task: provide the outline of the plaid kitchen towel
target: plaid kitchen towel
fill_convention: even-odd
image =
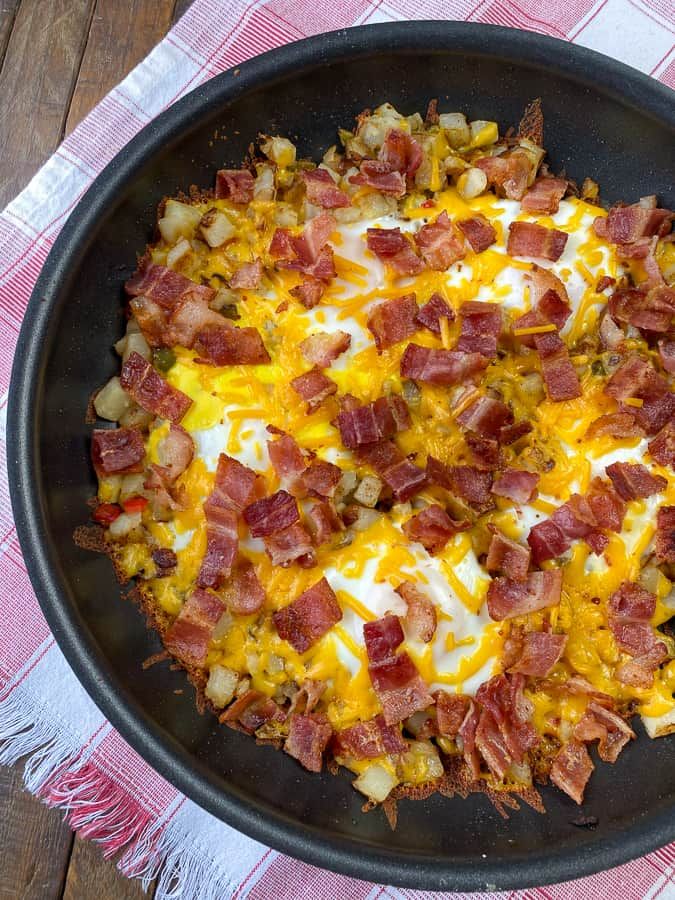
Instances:
[[[119,854],[120,871],[148,882],[159,874],[157,898],[281,900],[285,898],[341,898],[345,900],[438,897],[354,880],[298,862],[246,838],[193,804],[149,767],[110,726],[75,679],[44,622],[26,573],[10,509],[5,463],[0,470],[0,762],[10,764],[27,755],[26,786],[46,801],[65,810],[70,824],[83,836],[98,841],[107,855]],[[358,24],[407,19],[451,18],[527,29],[585,45],[624,61],[675,88],[675,56],[672,0],[396,0],[221,0],[198,0],[161,43],[119,86],[110,92],[55,153],[27,187],[0,215],[0,453],[5,454],[5,423],[12,358],[24,311],[40,269],[62,225],[96,175],[133,135],[169,105],[211,77],[265,50],[312,34]],[[556,886],[512,893],[513,898],[650,898],[674,896],[675,843],[644,858],[595,876]]]

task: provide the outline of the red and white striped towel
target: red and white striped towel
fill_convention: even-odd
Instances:
[[[211,77],[267,49],[316,33],[369,22],[422,18],[451,18],[527,29],[583,44],[626,62],[675,88],[675,56],[672,0],[404,0],[353,0],[343,3],[314,0],[198,0],[161,43],[75,130],[15,201],[0,214],[0,452],[4,461],[0,473],[0,761],[9,764],[28,754],[25,779],[29,789],[67,812],[69,823],[84,836],[100,841],[106,855],[121,853],[119,868],[127,875],[150,880],[161,870],[157,898],[257,900],[415,898],[440,896],[360,882],[295,861],[244,837],[191,803],[149,767],[108,724],[76,680],[51,636],[30,587],[12,519],[5,466],[5,423],[11,362],[23,315],[38,273],[62,225],[93,179],[130,138],[171,103]],[[512,893],[509,897],[578,898],[620,897],[625,900],[674,896],[675,843],[644,858],[590,878],[546,888]]]

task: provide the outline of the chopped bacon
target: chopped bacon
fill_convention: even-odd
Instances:
[[[338,416],[336,420],[344,446],[350,449],[393,437],[397,433],[410,427],[411,423],[407,406],[402,397],[394,394],[387,397],[382,397],[372,403],[343,410]]]
[[[616,438],[623,438],[638,437],[643,435],[643,430],[636,424],[634,415],[631,412],[625,411],[615,413],[605,414],[596,419],[589,427],[586,433],[586,438],[592,438],[607,434]]]
[[[594,769],[594,765],[584,743],[572,738],[558,752],[552,763],[549,780],[578,804],[582,804],[585,787]]]
[[[623,288],[614,292],[608,302],[608,310],[613,319],[619,322],[628,323],[637,328],[649,331],[663,333],[669,331],[674,310],[664,304],[661,306],[653,290],[648,293],[644,291],[630,288]],[[656,302],[650,302],[651,298]]]
[[[205,663],[209,643],[215,627],[225,609],[219,598],[208,591],[197,588],[191,594],[164,636],[164,643],[167,650],[188,665],[201,667]]]
[[[474,165],[484,171],[488,179],[488,183],[508,199],[521,200],[526,192],[530,176],[532,172],[532,163],[526,152],[520,148],[497,156],[482,157],[474,161]]]
[[[290,385],[297,394],[307,402],[307,410],[310,414],[316,411],[327,398],[337,393],[337,384],[316,367],[311,370],[291,380]]]
[[[476,733],[480,718],[480,711],[478,705],[472,700],[470,700],[468,710],[459,730],[459,736],[462,742],[463,753],[464,759],[470,773],[474,779],[478,779],[480,775],[480,764],[476,744]]]
[[[665,490],[667,486],[667,480],[661,476],[651,474],[643,464],[633,464],[622,462],[617,462],[606,467],[606,472],[613,484],[616,491],[622,499],[628,501],[648,497]]]
[[[525,275],[530,284],[531,298],[531,310],[520,317],[514,322],[514,329],[530,328],[551,323],[559,329],[563,327],[571,313],[568,294],[562,281],[552,272],[534,264],[532,270]],[[535,348],[534,334],[518,335],[519,342],[527,347]]]
[[[634,243],[645,237],[666,233],[673,214],[668,210],[642,206],[639,203],[622,207],[618,206],[611,208],[606,218],[602,217],[595,218],[594,229],[599,236],[613,243],[622,245]]]
[[[413,637],[425,643],[430,643],[436,631],[437,621],[436,608],[428,596],[424,593],[411,581],[404,581],[396,588],[396,592],[406,602],[407,608],[404,620]]]
[[[649,622],[653,616],[656,608],[656,596],[636,583],[625,581],[611,596],[608,603],[608,613],[611,617],[636,622]]]
[[[366,722],[357,722],[355,725],[336,733],[333,750],[335,756],[349,757],[353,759],[370,759],[385,755],[394,755],[406,752],[409,746],[402,736],[399,728],[391,725],[387,725],[382,715],[378,715]]]
[[[219,495],[215,491],[204,503],[204,511],[206,518],[206,551],[197,578],[197,584],[202,588],[210,587],[217,590],[225,578],[229,575],[237,554],[239,542],[236,511],[232,507],[221,505]]]
[[[312,646],[338,622],[342,619],[342,612],[335,594],[325,577],[305,591],[290,604],[274,613],[272,617],[276,629],[281,638],[289,642],[298,653],[303,653]]]
[[[289,490],[294,488],[303,474],[307,465],[305,457],[301,449],[297,443],[290,435],[282,434],[274,440],[266,442],[271,463],[279,478]]]
[[[389,614],[380,619],[364,623],[363,631],[367,654],[370,662],[375,663],[385,660],[393,656],[404,639],[403,631],[398,616]]]
[[[430,455],[427,460],[427,473],[430,481],[450,491],[464,500],[481,515],[494,507],[494,502],[490,493],[492,482],[492,474],[470,466],[448,466]]]
[[[333,361],[350,347],[351,341],[351,334],[340,330],[331,333],[319,332],[309,336],[302,341],[299,346],[300,351],[306,360],[314,365],[323,368],[329,367]]]
[[[396,274],[409,276],[419,274],[424,268],[424,264],[414,251],[412,245],[406,236],[400,232],[400,228],[396,227],[392,229],[372,228],[367,229],[367,247],[373,253],[386,265],[393,269]]]
[[[656,607],[656,596],[635,583],[625,582],[611,596],[608,603],[608,615],[609,627],[620,648],[635,658],[640,667],[647,671],[655,669],[666,656],[666,645],[657,639],[650,622]]]
[[[520,505],[530,502],[536,494],[537,486],[540,477],[539,474],[513,468],[508,468],[494,480],[491,490],[494,495],[507,498]]]
[[[397,500],[404,502],[408,500],[427,484],[427,472],[405,458],[394,444],[390,441],[383,440],[373,444],[362,446],[359,451],[360,458],[374,468],[393,492]]]
[[[612,763],[616,761],[624,746],[637,736],[621,716],[591,700],[584,715],[575,727],[574,732],[574,737],[586,743],[598,739],[598,754],[603,761]]]
[[[560,258],[565,248],[568,237],[566,233],[556,229],[551,229],[532,223],[515,221],[509,225],[509,235],[507,245],[507,253],[511,256],[548,259],[555,262]]]
[[[221,453],[219,456],[213,491],[210,497],[211,502],[224,507],[229,507],[238,512],[242,511],[245,507],[254,502],[260,494],[263,486],[260,478],[257,473],[233,458]]]
[[[172,423],[168,433],[157,445],[158,459],[170,482],[174,482],[187,468],[192,461],[195,447],[193,439],[186,430],[179,425]]]
[[[253,565],[247,560],[241,560],[233,569],[231,576],[223,588],[221,594],[227,606],[235,615],[250,615],[259,611],[265,602],[265,591],[255,572]]]
[[[343,191],[339,189],[328,171],[324,169],[318,168],[314,170],[301,172],[301,176],[305,184],[307,199],[310,203],[325,209],[348,207],[351,203],[350,199]]]
[[[392,171],[389,165],[385,162],[377,160],[365,160],[360,164],[359,173],[350,177],[349,181],[353,184],[366,186],[385,194],[389,194],[397,198],[403,197],[406,192],[406,179],[399,171]]]
[[[142,472],[144,467],[145,449],[143,439],[139,431],[129,428],[119,428],[115,429],[98,429],[93,431],[92,436],[91,453],[93,465],[98,475],[128,474]]]
[[[655,435],[669,423],[675,416],[675,393],[668,392],[658,396],[644,399],[642,406],[631,409],[637,423],[647,435]]]
[[[487,396],[481,396],[461,412],[457,417],[458,424],[476,433],[481,437],[498,440],[500,436],[502,427],[513,423],[514,416],[510,408],[502,402]]]
[[[488,589],[487,598],[488,611],[492,619],[500,621],[552,606],[556,606],[560,603],[562,580],[562,571],[557,569],[530,573],[524,581],[503,577],[492,580]]]
[[[617,324],[610,314],[606,312],[601,321],[599,329],[599,335],[602,346],[608,349],[616,349],[622,344],[626,337],[623,331]]]
[[[483,215],[477,215],[469,219],[457,221],[457,225],[464,234],[467,241],[474,253],[479,253],[484,251],[496,241],[496,231],[490,222]]]
[[[488,572],[500,574],[515,580],[525,580],[528,572],[531,554],[530,549],[508,538],[492,524],[488,526],[492,534],[485,565]]]
[[[636,622],[610,617],[609,622],[610,629],[619,647],[628,654],[636,658],[656,656],[656,665],[667,656],[667,649],[664,643],[656,639],[653,629],[649,623]]]
[[[307,527],[311,534],[314,545],[318,546],[331,540],[333,534],[344,530],[344,525],[333,504],[329,501],[320,501],[313,504],[306,512]]]
[[[614,672],[614,677],[621,683],[643,688],[652,688],[654,681],[654,672],[667,657],[667,649],[664,643],[658,642],[652,644],[649,650],[636,658],[627,661],[617,666]]]
[[[216,180],[215,195],[217,199],[230,199],[233,203],[240,204],[250,203],[253,199],[254,189],[254,178],[250,171],[243,169],[239,170],[219,170],[216,174]]]
[[[433,699],[425,683],[409,655],[405,651],[378,662],[371,662],[368,668],[373,687],[382,706],[384,718],[387,725],[393,725],[407,718],[417,711],[425,709],[433,704]]]
[[[408,133],[398,129],[390,129],[386,135],[377,158],[389,167],[391,171],[397,171],[404,175],[412,177],[419,167],[423,159],[422,148]]]
[[[208,302],[214,298],[216,292],[208,286],[195,283],[184,275],[164,266],[148,263],[146,258],[139,268],[125,284],[125,290],[127,294],[133,297],[143,296],[155,302],[158,306],[168,309],[172,308],[178,300],[194,294]]]
[[[422,226],[414,236],[415,243],[428,268],[438,271],[444,271],[456,262],[465,256],[464,244],[455,231],[447,214],[444,210],[435,221]]]
[[[321,772],[323,760],[323,754],[332,736],[332,728],[324,713],[310,713],[302,715],[295,714],[290,717],[288,736],[284,744],[284,751],[296,759],[308,770],[314,772]]]
[[[253,537],[260,537],[267,536],[286,528],[299,521],[299,513],[296,500],[286,491],[280,490],[269,497],[257,500],[244,508],[243,516]]]
[[[264,537],[266,551],[273,565],[285,567],[296,561],[302,568],[310,568],[317,564],[311,537],[302,524],[298,522]]]
[[[259,333],[255,327],[238,328],[230,327],[209,328],[198,333],[195,340],[194,347],[200,355],[200,362],[221,366],[230,365],[259,365],[269,363],[270,358]]]
[[[521,674],[532,677],[546,677],[562,656],[567,642],[567,634],[555,634],[547,632],[528,632],[523,636],[522,649],[519,659],[509,668],[509,672]]]
[[[567,348],[557,332],[551,333],[534,335],[534,343],[541,360],[542,374],[549,398],[555,402],[560,402],[581,397],[581,388],[578,376],[570,360]]]
[[[456,350],[471,353],[479,352],[486,357],[492,358],[496,356],[497,350],[497,343],[502,331],[503,323],[501,309],[498,304],[476,301],[466,301],[460,308],[459,313],[461,324],[460,334]]]
[[[268,722],[285,722],[286,714],[276,702],[270,698],[263,695],[254,696],[252,703],[247,703],[246,707],[237,712],[236,719],[245,732],[252,734]],[[235,701],[228,709],[226,714],[219,717],[221,721],[228,721],[227,716],[239,701]],[[246,694],[259,695],[258,691],[250,691]],[[245,693],[240,700],[246,698]]]
[[[665,562],[670,564],[675,563],[675,506],[662,506],[657,513],[657,527],[655,543],[655,552],[657,559],[661,562]]]
[[[310,464],[301,475],[301,482],[306,492],[310,495],[322,498],[329,498],[333,496],[342,476],[342,470],[337,466],[327,461],[319,460]]]
[[[460,694],[451,694],[444,690],[437,690],[434,695],[436,703],[437,722],[438,732],[443,736],[455,738],[459,733],[471,704],[471,700],[468,696]]]
[[[257,258],[252,262],[243,264],[234,273],[229,282],[230,288],[235,289],[247,289],[254,290],[259,287],[263,274],[263,268],[261,258]]]
[[[179,299],[166,316],[162,313],[157,327],[161,332],[158,339],[159,345],[170,346],[177,344],[187,347],[192,347],[196,344],[198,335],[204,332],[236,332],[236,327],[219,313],[211,309],[205,299],[190,292],[187,296]],[[140,315],[136,305],[139,298],[131,301],[131,306],[138,321],[144,331],[143,315]],[[147,338],[151,346],[155,338],[151,335]]]
[[[327,685],[326,681],[311,679],[304,679],[299,689],[293,697],[288,713],[289,716],[295,713],[311,713],[317,704],[326,689]]]
[[[308,309],[314,308],[320,301],[325,289],[323,282],[317,278],[311,277],[305,277],[300,284],[290,290],[290,294],[299,300],[304,307]]]
[[[325,281],[330,281],[336,274],[334,265],[332,248],[326,243],[335,228],[336,222],[331,213],[324,212],[309,221],[300,235],[293,237],[287,229],[277,229],[270,244],[269,254],[278,260],[277,264],[283,268],[298,270],[304,274]]]
[[[135,351],[129,355],[122,368],[120,376],[120,384],[137,404],[147,411],[175,423],[179,422],[192,404],[192,399],[179,390],[169,385],[145,358]]]
[[[465,436],[465,441],[470,453],[470,461],[476,468],[486,471],[492,471],[502,467],[503,463],[503,459],[498,441],[494,439],[483,438],[476,434],[469,431]]]
[[[467,521],[456,521],[450,518],[445,510],[436,503],[427,507],[403,524],[403,531],[410,541],[416,541],[422,544],[429,553],[435,554],[441,551],[454,535],[469,528],[471,523]]]
[[[646,400],[664,395],[668,390],[668,385],[666,379],[658,373],[649,362],[636,355],[632,355],[612,374],[604,388],[604,392],[618,401],[623,401],[631,397]],[[631,408],[630,413],[635,414],[637,409]]]
[[[659,357],[664,370],[670,374],[675,374],[675,340],[669,340],[663,339],[658,342]]]
[[[567,179],[552,177],[538,177],[525,194],[521,202],[521,209],[529,213],[537,215],[550,215],[558,212],[560,200],[564,197],[568,184]]]
[[[428,348],[411,342],[406,348],[401,359],[400,371],[402,376],[433,384],[448,385],[463,383],[471,377],[486,368],[489,361],[487,357],[477,352],[464,352],[457,350],[449,350]]]
[[[539,738],[530,721],[533,709],[532,704],[525,697],[523,691],[525,680],[524,675],[496,675],[480,686],[476,694],[476,701],[483,707],[476,735],[476,745],[492,772],[499,778],[503,778],[511,764],[522,762],[528,750],[537,745]]]
[[[598,477],[591,481],[587,494],[583,495],[573,494],[565,506],[567,512],[571,513],[576,525],[587,526],[593,529],[600,528],[612,530],[617,533],[621,531],[625,512],[625,503],[609,484]],[[588,538],[584,533],[583,537]]]
[[[371,311],[368,317],[367,325],[374,337],[378,352],[380,353],[385,349],[409,337],[417,331],[416,318],[419,310],[416,301],[415,294],[411,293],[376,305]]]
[[[655,461],[664,466],[669,466],[675,469],[675,421],[672,420],[664,426],[648,444],[649,452]]]
[[[434,293],[426,303],[417,312],[415,320],[417,324],[430,330],[435,334],[440,336],[441,332],[440,320],[445,317],[448,322],[452,322],[455,317],[454,312],[443,297],[439,293]]]
[[[499,440],[502,445],[509,445],[513,444],[531,432],[533,428],[532,423],[525,421],[521,421],[508,426],[504,426],[501,430]]]

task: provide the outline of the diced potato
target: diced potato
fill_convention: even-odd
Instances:
[[[354,507],[358,511],[355,521],[351,524],[351,528],[357,531],[365,531],[381,519],[382,514],[375,510],[363,507]]]
[[[165,205],[164,216],[158,220],[158,226],[162,237],[168,244],[175,244],[180,237],[192,238],[196,229],[199,225],[201,217],[200,211],[195,207],[169,198]]]
[[[479,148],[488,146],[497,142],[499,136],[497,123],[493,121],[475,120],[470,123],[470,146],[474,148]]]
[[[652,717],[646,716],[642,716],[642,720],[646,731],[651,738],[660,737],[675,732],[675,707],[666,713],[659,716]]]
[[[181,237],[167,254],[167,266],[172,268],[181,260],[191,253],[192,249],[192,245],[185,237]]]
[[[109,527],[109,534],[114,539],[120,539],[127,536],[136,528],[140,526],[142,517],[141,512],[131,513],[122,513],[113,521]]]
[[[282,168],[286,168],[293,165],[296,160],[296,149],[292,142],[286,138],[276,136],[267,139],[261,146],[262,152],[272,161]]]
[[[442,165],[448,175],[457,175],[461,173],[469,167],[467,162],[462,157],[450,154],[444,159]]]
[[[146,428],[154,418],[152,414],[147,412],[134,402],[129,409],[120,417],[119,424],[124,427],[133,428]]]
[[[278,202],[275,204],[274,215],[274,224],[280,227],[292,227],[298,224],[298,220],[297,213],[291,204],[283,202]]]
[[[209,304],[210,308],[216,311],[219,311],[226,307],[238,304],[241,298],[236,292],[228,288],[219,288],[214,297]]]
[[[339,172],[343,158],[342,154],[338,152],[336,145],[332,145],[326,152],[323,157],[323,167],[327,168],[335,172]]]
[[[480,169],[475,167],[471,167],[461,174],[457,181],[457,191],[463,199],[469,201],[481,195],[487,188],[487,175]]]
[[[400,763],[405,781],[417,784],[439,778],[445,773],[436,747],[426,740],[409,742],[409,750],[401,758]]]
[[[230,702],[234,695],[239,678],[238,673],[229,668],[216,664],[211,667],[208,680],[205,689],[205,695],[217,708],[222,708]]]
[[[407,121],[409,130],[411,133],[418,132],[422,132],[424,129],[424,121],[421,116],[419,112],[417,112],[407,117],[406,121]]]
[[[99,479],[98,496],[99,501],[103,503],[116,503],[119,497],[122,479],[122,475],[109,475]]]
[[[470,129],[465,116],[461,113],[444,113],[439,116],[439,124],[445,133],[447,140],[451,147],[455,149],[468,146],[471,136]]]
[[[97,394],[94,400],[94,408],[98,416],[109,421],[117,422],[131,407],[132,403],[131,399],[121,386],[119,377],[113,376],[109,381]]]
[[[120,488],[119,496],[120,502],[128,498],[134,496],[143,495],[145,476],[142,472],[136,474],[128,474],[123,476]]]
[[[205,213],[200,222],[200,231],[206,241],[211,248],[219,247],[232,238],[236,234],[236,229],[227,215],[223,212],[215,208],[211,208]]]
[[[122,355],[122,361],[126,362],[131,353],[135,352],[142,356],[146,360],[150,361],[151,357],[151,349],[141,332],[134,332],[126,335],[126,343]]]
[[[371,800],[379,803],[383,802],[398,783],[396,777],[380,764],[375,763],[370,766],[357,778],[353,781],[353,786]]]
[[[337,504],[343,501],[356,489],[358,479],[357,478],[356,472],[349,470],[343,472],[340,481],[337,486],[334,496],[334,500]]]
[[[372,508],[377,504],[383,487],[383,483],[378,477],[371,475],[365,475],[361,480],[353,495],[354,500],[364,506]]]
[[[268,164],[263,164],[257,167],[257,176],[254,182],[254,199],[261,201],[270,201],[274,199],[275,188],[274,171],[272,167]]]
[[[212,639],[216,641],[225,636],[232,626],[234,620],[232,615],[229,610],[225,610],[219,619],[214,628],[212,635]]]

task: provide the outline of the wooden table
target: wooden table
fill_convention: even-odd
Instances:
[[[21,190],[62,140],[107,92],[143,58],[190,5],[190,0],[0,0],[0,210]],[[23,790],[21,764],[11,768],[0,767],[0,900],[49,900],[62,897],[68,900],[124,900],[145,897],[138,882],[124,879],[94,844],[74,837],[58,810],[49,810]]]

